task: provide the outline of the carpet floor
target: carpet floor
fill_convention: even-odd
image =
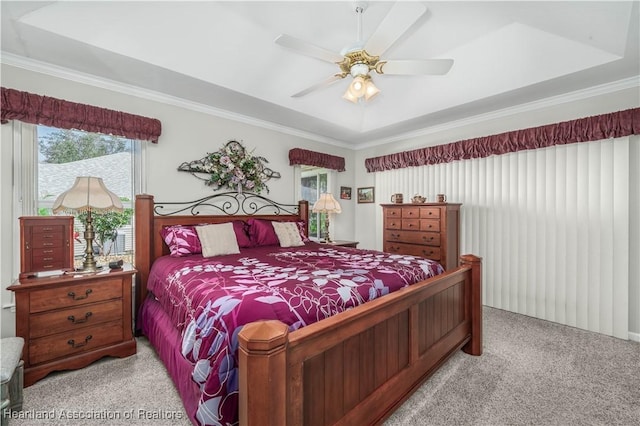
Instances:
[[[478,358],[458,352],[425,383],[385,422],[385,426],[420,425],[640,425],[640,344],[622,340],[492,308],[484,307],[484,354]],[[124,359],[106,358],[80,370],[54,373],[24,390],[23,413],[13,413],[8,425],[190,425],[171,379],[146,339],[139,337],[137,355]]]

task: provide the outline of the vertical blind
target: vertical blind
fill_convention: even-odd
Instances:
[[[379,172],[375,173],[376,189],[383,200],[400,191],[410,197],[414,194],[426,195],[429,201],[433,201],[437,193],[445,193],[449,202],[461,202],[461,253],[472,253],[483,257],[483,301],[486,305],[626,339],[628,338],[629,292],[630,138],[623,137],[585,143],[562,145],[483,158]],[[377,239],[381,250],[382,226],[377,226]],[[382,211],[378,210],[377,224],[382,224]]]

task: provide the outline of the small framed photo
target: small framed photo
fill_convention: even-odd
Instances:
[[[341,186],[340,189],[340,199],[347,200],[351,200],[352,194],[352,188],[350,187]]]
[[[374,203],[375,201],[374,187],[363,187],[357,189],[357,197],[358,203]]]

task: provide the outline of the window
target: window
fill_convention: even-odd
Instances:
[[[105,263],[110,255],[129,262],[133,260],[134,236],[132,221],[135,194],[142,192],[142,182],[141,159],[145,144],[129,139],[95,133],[16,123],[23,130],[16,132],[22,138],[17,145],[14,141],[14,164],[20,164],[15,174],[17,183],[15,187],[17,204],[16,215],[50,215],[52,206],[58,195],[71,187],[78,176],[97,176],[102,178],[106,186],[120,197],[126,210],[122,213],[113,212],[102,215],[93,215],[94,230],[96,234],[93,250],[96,255],[103,256],[98,263]],[[83,223],[84,215],[77,215],[74,224],[75,238],[74,247],[77,263],[81,262],[85,249],[84,228]]]
[[[329,178],[330,174],[327,169],[317,168],[312,168],[303,166],[301,170],[300,186],[301,190],[301,199],[309,201],[309,208],[311,209],[313,205],[318,199],[321,193],[328,191],[329,185]],[[324,223],[326,213],[314,213],[310,211],[309,216],[309,237],[312,239],[323,239],[325,235],[324,229],[320,224]]]

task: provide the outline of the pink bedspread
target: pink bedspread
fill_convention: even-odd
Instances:
[[[202,425],[237,424],[238,396],[238,333],[244,324],[259,320],[276,319],[288,325],[292,331],[363,303],[443,272],[443,268],[436,262],[412,256],[396,255],[374,251],[350,249],[309,243],[305,246],[293,248],[263,247],[242,250],[240,254],[207,258],[197,255],[182,258],[162,257],[155,262],[149,276],[148,287],[182,335],[182,355],[194,365],[191,379],[198,383],[202,393],[194,419]]]

